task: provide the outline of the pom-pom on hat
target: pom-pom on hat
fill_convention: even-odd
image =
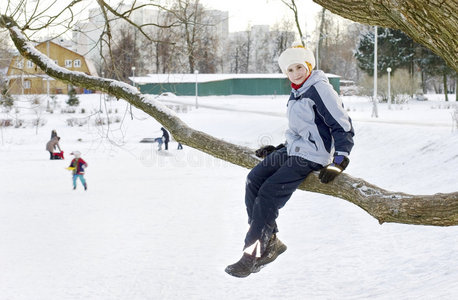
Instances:
[[[290,65],[295,64],[301,64],[305,66],[311,72],[315,65],[315,58],[312,51],[306,48],[299,42],[294,42],[292,47],[287,49],[283,51],[278,60],[278,63],[283,73],[287,75],[287,69]]]

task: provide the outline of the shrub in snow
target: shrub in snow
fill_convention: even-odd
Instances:
[[[24,123],[24,120],[20,119],[15,119],[14,123],[14,127],[17,128],[22,127]]]
[[[39,96],[37,95],[33,97],[31,101],[32,104],[35,105],[39,105],[37,106],[41,105],[42,101],[42,98]]]
[[[74,113],[77,111],[73,108],[65,108],[61,110],[61,113]]]
[[[408,103],[408,101],[412,98],[409,95],[405,94],[397,94],[392,97],[393,104],[394,103],[399,104],[403,104]]]
[[[42,118],[36,118],[32,120],[31,123],[34,127],[43,127],[47,122],[47,120]]]
[[[111,116],[107,118],[97,117],[94,121],[94,125],[99,126],[105,125],[108,124],[117,123],[121,122],[122,118],[119,116],[115,116],[111,117]]]
[[[8,127],[13,126],[13,120],[11,119],[0,119],[0,127]]]
[[[6,111],[10,111],[14,104],[14,97],[8,93],[10,92],[6,88],[2,90],[0,94],[0,104],[8,110]]]
[[[106,125],[106,119],[98,117],[94,120],[94,125],[99,126]]]
[[[87,118],[70,118],[66,120],[67,125],[71,127],[78,126],[80,127],[86,124],[87,124],[88,121]]]
[[[16,128],[22,127],[24,123],[24,120],[20,119],[14,119],[16,120],[10,119],[0,119],[0,127],[9,127],[13,126]]]
[[[391,74],[390,84],[390,88],[392,103],[404,103],[408,101],[411,96],[409,95],[414,95],[416,91],[420,90],[420,80],[413,78],[411,78],[407,70],[399,69]],[[381,102],[387,102],[388,98],[388,74],[378,77],[377,84],[378,98],[381,98]],[[374,82],[372,77],[365,75],[360,83],[361,89],[361,94],[364,95],[371,96],[373,93]],[[399,101],[401,102],[394,102]]]

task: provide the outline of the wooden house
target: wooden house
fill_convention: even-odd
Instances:
[[[11,94],[66,94],[71,86],[65,83],[50,77],[31,61],[24,58],[18,55],[12,59],[7,72],[8,89]],[[90,75],[98,76],[96,70],[92,62],[81,55],[69,49],[51,41],[37,44],[36,49],[44,54],[54,61],[58,65],[73,71],[78,71]],[[76,93],[85,93],[83,88],[75,87]]]

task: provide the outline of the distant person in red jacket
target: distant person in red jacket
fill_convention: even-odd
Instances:
[[[78,178],[79,178],[84,187],[85,190],[87,190],[87,185],[86,181],[84,177],[85,168],[88,166],[86,162],[81,158],[81,153],[78,151],[74,151],[70,154],[75,156],[75,157],[71,162],[69,168],[71,171],[72,169],[73,177],[73,189],[76,189],[76,183]]]

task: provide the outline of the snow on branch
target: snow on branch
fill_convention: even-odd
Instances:
[[[178,118],[176,114],[149,95],[143,95],[134,86],[114,80],[96,77],[79,72],[70,71],[60,67],[29,43],[14,21],[0,14],[0,28],[7,28],[16,47],[22,55],[35,63],[47,74],[52,77],[70,84],[105,92],[119,99],[123,99],[151,116],[168,129],[177,141],[221,159],[246,168],[252,168],[259,162],[252,149],[232,144],[191,128]],[[344,173],[339,176],[331,183],[323,184],[319,181],[317,175],[313,174],[304,181],[299,188],[303,190],[337,197],[348,201],[362,208],[381,223],[388,222],[423,225],[447,226],[458,225],[458,192],[445,194],[423,195],[412,195],[384,190],[363,180]]]

